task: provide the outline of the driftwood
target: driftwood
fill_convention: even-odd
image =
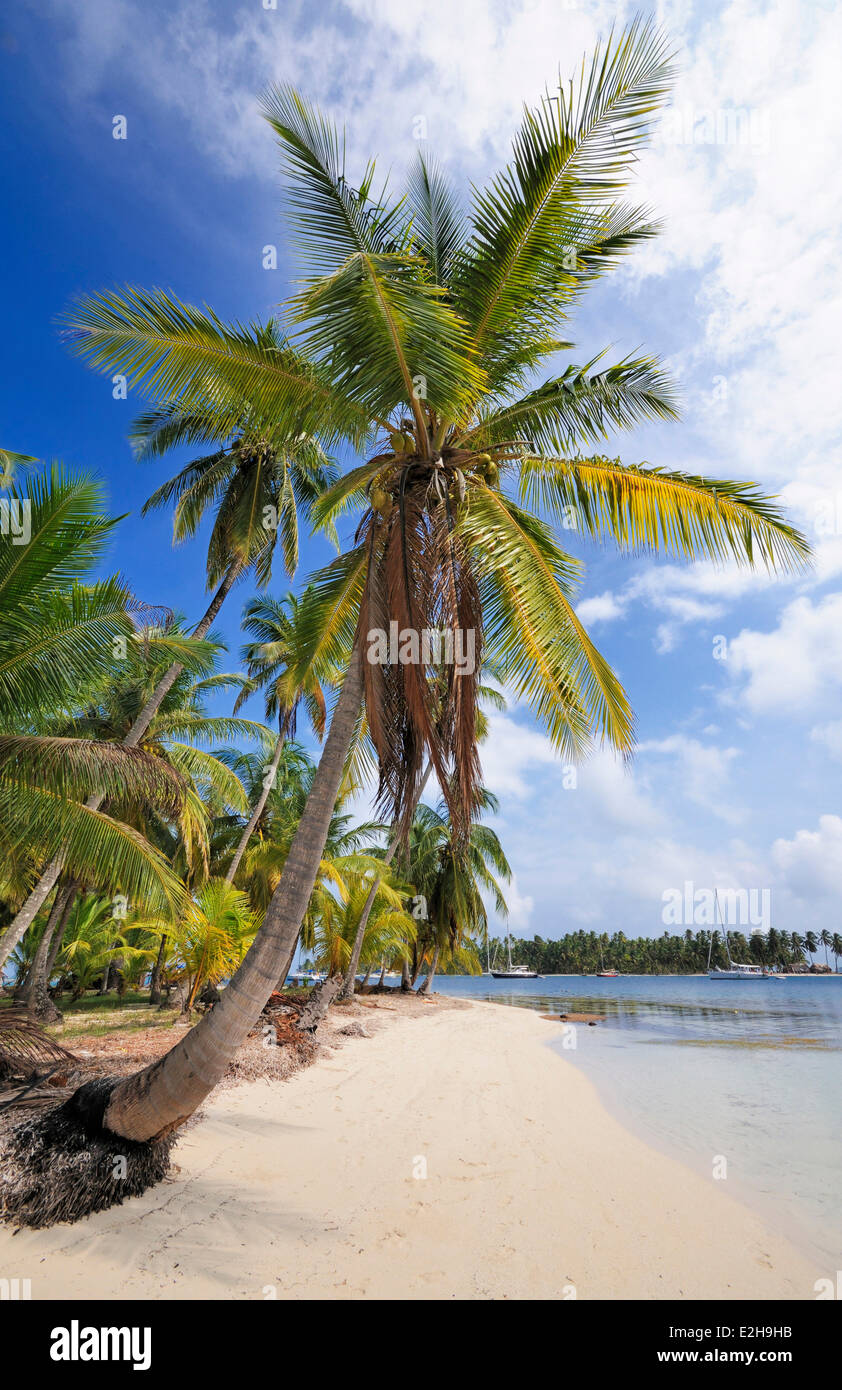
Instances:
[[[314,1032],[324,1018],[330,1006],[342,987],[343,981],[339,976],[329,977],[323,982],[315,987],[310,998],[301,1010],[297,1022],[298,1029],[305,1032]]]
[[[301,1000],[277,991],[273,992],[266,1004],[257,1025],[252,1031],[252,1036],[264,1034],[267,1024],[274,1028],[277,1043],[310,1050],[317,1030],[342,985],[342,978],[330,978],[315,988],[307,1000]]]

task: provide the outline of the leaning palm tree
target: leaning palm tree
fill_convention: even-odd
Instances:
[[[214,1086],[265,1003],[306,912],[363,698],[380,765],[381,799],[403,829],[428,754],[447,798],[457,841],[468,832],[477,797],[476,675],[443,661],[369,662],[368,633],[428,629],[475,636],[475,668],[492,656],[562,750],[585,751],[595,733],[628,753],[633,743],[631,710],[624,691],[577,618],[571,598],[580,565],[560,546],[550,523],[573,517],[584,534],[614,537],[624,549],[797,568],[809,554],[805,541],[756,488],[585,455],[613,429],[676,415],[673,394],[656,360],[640,357],[602,368],[568,366],[535,384],[542,362],[569,346],[559,335],[584,287],[656,229],[648,214],[617,202],[668,89],[672,71],[662,37],[638,22],[596,52],[577,89],[564,87],[524,117],[509,166],[475,197],[467,220],[437,169],[422,160],[405,199],[372,198],[373,172],[356,189],[345,174],[342,137],[292,90],[272,90],[264,108],[285,155],[295,230],[304,253],[307,282],[289,306],[299,345],[266,351],[254,330],[233,327],[162,292],[118,291],[81,300],[68,316],[73,348],[106,373],[120,372],[185,413],[212,403],[236,424],[244,400],[261,415],[331,446],[340,439],[367,451],[367,460],[332,490],[319,514],[325,523],[352,503],[367,502],[355,545],[320,577],[310,611],[315,649],[354,633],[351,655],[312,788],[261,929],[218,1005],[160,1061],[133,1077],[77,1091],[58,1119],[7,1140],[7,1161],[19,1160],[2,1200],[19,1221],[44,1213],[43,1173],[52,1143],[69,1145],[74,1126],[97,1131],[103,1148],[135,1140],[137,1159],[128,1194],[164,1170],[171,1135]],[[51,1190],[50,1211],[111,1200],[78,1169]],[[539,520],[529,505],[544,507],[550,521]]]

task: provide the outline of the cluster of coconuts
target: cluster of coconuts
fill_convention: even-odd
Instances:
[[[490,487],[495,487],[499,480],[499,467],[490,454],[486,453],[475,454],[471,462],[473,472]],[[390,493],[376,484],[370,492],[370,506],[382,519],[387,520],[393,511],[394,501]],[[394,454],[407,456],[416,452],[415,441],[404,432],[396,430],[390,432],[390,442]],[[456,469],[459,499],[464,501],[465,491],[465,482],[464,473]],[[443,495],[440,477],[435,478],[437,494]],[[440,461],[436,466],[441,467]]]
[[[499,480],[499,467],[489,454],[482,453],[475,456],[473,461],[475,473],[490,487],[496,486]]]

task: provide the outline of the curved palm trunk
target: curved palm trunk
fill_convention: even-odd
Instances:
[[[188,1118],[221,1078],[234,1052],[244,1040],[276,984],[282,964],[299,930],[317,875],[362,698],[362,678],[359,653],[355,650],[341,691],[323,753],[278,886],[257,936],[218,1004],[164,1057],[111,1089],[102,1117],[102,1127],[115,1135],[135,1141],[151,1141],[168,1135]]]
[[[244,829],[236,850],[225,877],[226,885],[232,884],[244,852],[263,811],[273,785],[284,747],[285,737],[283,731],[277,739],[271,762],[268,767],[264,776],[262,789],[247,825]]]
[[[436,944],[427,975],[418,993],[424,995],[429,995],[431,984],[436,972],[440,954],[440,948]]]
[[[353,996],[356,986],[356,976],[366,929],[376,894],[382,879],[378,877],[373,883],[365,901],[357,927],[348,968],[346,972],[339,998],[345,999]],[[432,771],[432,760],[428,762],[418,788],[413,814],[419,802]],[[384,857],[384,864],[389,865],[393,862],[398,846],[398,841],[394,837]]]
[[[60,852],[50,863],[14,918],[0,938],[0,975],[8,958],[33,922],[64,868],[64,855]],[[160,680],[123,741],[123,747],[137,747],[162,702],[184,668],[182,663],[174,662]],[[200,639],[206,636],[227,595],[243,568],[241,560],[232,564],[215,594],[204,616],[194,631],[193,636]],[[99,810],[104,800],[102,793],[87,798],[84,806],[94,811]]]

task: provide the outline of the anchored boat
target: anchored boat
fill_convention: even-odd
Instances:
[[[715,910],[717,923],[722,929],[728,961],[728,968],[715,967],[711,971],[710,966],[713,932],[709,944],[708,967],[709,978],[717,981],[732,980],[749,980],[770,978],[769,973],[762,966],[734,962],[731,956],[727,929],[719,911],[718,894],[715,889]]]
[[[531,970],[524,966],[516,966],[512,964],[509,932],[507,928],[506,938],[507,944],[507,968],[503,970],[492,968],[489,961],[488,966],[488,972],[494,979],[522,979],[541,978],[537,971]]]

